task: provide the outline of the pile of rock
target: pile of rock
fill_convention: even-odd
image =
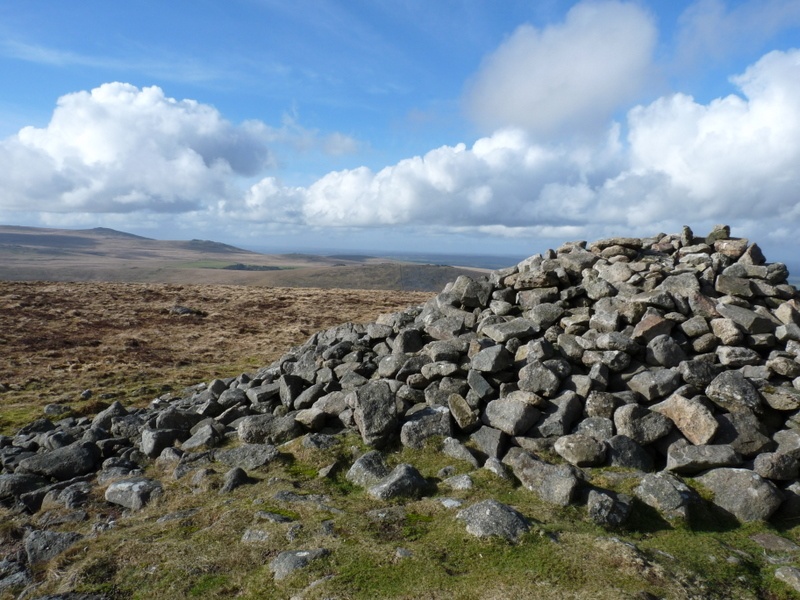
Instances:
[[[568,243],[478,281],[462,276],[423,306],[383,316],[368,325],[345,324],[320,333],[257,373],[197,386],[180,397],[163,396],[146,409],[129,410],[117,403],[94,417],[36,421],[12,437],[0,437],[0,500],[34,512],[47,502],[78,507],[93,486],[104,486],[106,500],[135,510],[162,492],[159,482],[140,475],[148,459],[174,465],[175,477],[201,473],[214,461],[231,467],[230,486],[279,456],[275,446],[308,433],[356,429],[366,444],[382,451],[399,444],[419,448],[430,438],[443,439],[446,453],[503,475],[505,462],[523,485],[547,501],[563,505],[586,500],[591,517],[611,527],[625,522],[632,499],[588,486],[585,469],[605,466],[626,467],[638,478],[637,497],[669,518],[685,518],[697,498],[682,477],[693,477],[713,493],[713,502],[742,520],[768,519],[779,509],[788,516],[800,515],[800,486],[797,481],[800,444],[800,304],[783,263],[767,264],[757,245],[730,236],[729,228],[721,225],[700,239],[687,227],[682,234]],[[376,498],[427,493],[430,487],[409,464],[390,472],[375,455],[353,472]],[[242,444],[217,448],[232,437]]]

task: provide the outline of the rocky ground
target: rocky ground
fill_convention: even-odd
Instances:
[[[681,234],[570,243],[479,280],[461,277],[423,305],[383,314],[370,323],[337,326],[318,333],[261,368],[161,391],[145,408],[127,396],[96,392],[45,404],[42,417],[0,440],[3,555],[0,559],[0,590],[30,598],[237,597],[264,598],[790,598],[800,592],[800,482],[800,305],[784,265],[767,263],[758,247],[720,227],[703,237],[686,228]],[[206,309],[175,302],[165,314],[182,319],[209,319]],[[106,402],[87,406],[96,395]]]

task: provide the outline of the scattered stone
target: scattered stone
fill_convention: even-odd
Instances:
[[[114,482],[106,489],[105,496],[106,501],[123,506],[132,510],[140,510],[148,503],[160,497],[163,492],[162,485],[158,481],[143,477],[136,477]]]
[[[467,532],[476,537],[485,537],[496,536],[501,537],[511,542],[516,542],[520,535],[529,531],[530,526],[527,520],[519,512],[508,506],[494,500],[484,500],[458,512],[456,518],[465,522]]]
[[[247,470],[253,470],[267,465],[279,457],[279,451],[273,446],[268,444],[243,444],[234,448],[222,450],[216,450],[213,455],[214,459],[230,467],[236,467]]]
[[[238,467],[234,467],[225,474],[222,488],[220,489],[220,493],[228,493],[241,486],[251,483],[251,479],[244,470]]]
[[[353,463],[346,476],[347,481],[359,486],[367,488],[377,484],[389,475],[390,471],[381,452],[374,450],[364,454]]]
[[[587,508],[590,519],[600,526],[610,529],[615,529],[620,527],[629,519],[632,509],[632,500],[629,496],[622,494],[617,494],[603,490],[591,490],[588,497]]]
[[[33,530],[26,533],[23,539],[24,548],[29,564],[34,565],[46,562],[64,552],[78,541],[84,537],[80,534],[72,532],[68,533],[40,530]]]
[[[368,489],[368,494],[375,499],[384,500],[388,500],[397,497],[421,497],[429,487],[427,482],[417,470],[412,465],[406,464],[400,464],[392,470],[392,472],[378,483]]]
[[[269,567],[271,572],[273,572],[275,581],[280,581],[288,577],[297,570],[307,567],[309,563],[329,555],[330,551],[323,548],[318,549],[290,551],[281,552],[277,557],[270,562]]]

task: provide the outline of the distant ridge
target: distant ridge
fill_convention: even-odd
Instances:
[[[265,254],[210,240],[158,240],[103,227],[81,230],[8,226],[0,225],[0,281],[91,281],[196,284],[218,284],[355,289],[437,290],[460,274],[476,274],[473,270],[406,262],[394,259],[362,256],[337,257],[309,254]]]
[[[251,253],[251,251],[246,250],[230,245],[218,242],[207,240],[193,239],[189,241],[181,241],[175,242],[179,247],[194,251],[218,253]]]
[[[77,230],[75,231],[82,233],[88,233],[96,235],[100,235],[106,237],[122,238],[144,240],[150,240],[154,239],[109,228],[102,227],[90,228],[92,229]]]

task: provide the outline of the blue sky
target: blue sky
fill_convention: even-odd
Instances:
[[[528,255],[568,240],[679,231],[684,223],[703,234],[717,223],[730,223],[734,234],[758,240],[772,260],[790,262],[798,255],[800,211],[800,0],[568,1],[279,0],[84,2],[31,1],[0,3],[0,224],[77,228],[105,226],[163,239],[205,238],[268,250],[332,249]]]

